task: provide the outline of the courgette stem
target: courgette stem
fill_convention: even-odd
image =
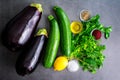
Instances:
[[[37,8],[39,12],[43,12],[42,5],[38,3],[31,3],[30,6],[33,7]]]
[[[49,15],[48,18],[49,22],[50,21],[55,18],[51,15]]]
[[[44,29],[39,29],[35,36],[45,35],[47,38],[48,36],[47,30],[43,28]]]
[[[55,6],[54,5],[53,10],[55,10],[59,7],[57,6]]]

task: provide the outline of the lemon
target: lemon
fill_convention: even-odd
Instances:
[[[81,32],[83,28],[83,26],[81,22],[75,21],[73,22],[72,22],[70,26],[71,30],[72,33],[77,34]]]
[[[67,57],[63,56],[61,56],[57,58],[56,59],[54,63],[54,70],[56,71],[60,71],[64,70],[67,66],[68,65],[68,61]]]

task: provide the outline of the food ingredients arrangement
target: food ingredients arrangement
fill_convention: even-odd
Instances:
[[[16,51],[23,50],[21,54],[19,56],[16,62],[15,68],[17,73],[22,76],[32,73],[35,70],[39,63],[41,59],[42,56],[43,58],[43,62],[42,60],[43,65],[45,68],[49,68],[53,67],[55,72],[56,71],[61,71],[66,69],[71,72],[75,72],[79,70],[80,66],[84,71],[88,71],[92,73],[96,73],[97,70],[103,66],[103,64],[105,57],[103,53],[104,49],[105,50],[106,46],[101,44],[101,41],[104,34],[104,38],[107,39],[110,37],[110,32],[112,31],[112,27],[111,26],[107,27],[100,23],[100,15],[98,14],[94,16],[91,16],[91,14],[89,10],[82,10],[80,13],[80,21],[74,20],[76,21],[71,22],[67,14],[62,8],[58,6],[54,6],[53,9],[55,16],[54,16],[50,14],[48,17],[49,26],[50,28],[48,33],[46,29],[39,29],[36,34],[35,32],[36,30],[42,14],[43,8],[42,10],[42,5],[37,3],[32,3],[24,9],[12,19],[10,20],[3,31],[2,35],[2,39],[3,43],[8,49],[12,51]],[[60,45],[60,51],[61,55],[57,57],[57,55],[59,47]]]

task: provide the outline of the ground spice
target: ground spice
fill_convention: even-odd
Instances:
[[[80,14],[81,19],[82,21],[86,21],[90,19],[90,12],[87,10],[82,10]]]
[[[95,38],[97,40],[101,38],[102,34],[100,30],[94,30],[92,34]]]

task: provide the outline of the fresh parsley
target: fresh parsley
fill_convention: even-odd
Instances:
[[[110,27],[106,27],[101,24],[99,20],[100,18],[100,17],[97,13],[97,15],[92,17],[89,21],[85,22],[81,22],[83,23],[83,31],[80,33],[76,35],[73,35],[72,38],[72,52],[70,58],[72,59],[76,59],[80,62],[79,63],[83,69],[85,71],[89,71],[93,73],[96,73],[97,69],[100,69],[98,68],[102,67],[104,59],[105,59],[105,57],[103,53],[103,52],[105,49],[106,48],[105,45],[101,45],[100,42],[100,40],[95,40],[95,39],[91,34],[91,33],[94,29],[98,29],[99,30],[104,34],[106,39],[108,39],[110,37],[110,33],[112,30],[110,25]]]

